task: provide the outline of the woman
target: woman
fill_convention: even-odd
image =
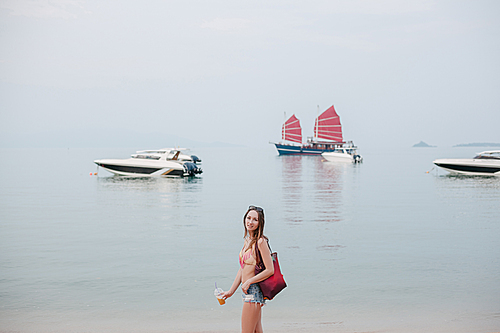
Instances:
[[[250,206],[244,216],[243,221],[245,229],[244,244],[239,256],[240,263],[240,267],[230,290],[223,293],[224,300],[232,296],[240,284],[242,284],[243,298],[244,300],[241,323],[242,327],[242,333],[246,333],[263,332],[261,320],[261,308],[265,303],[263,295],[258,283],[273,275],[274,271],[270,250],[267,241],[269,240],[263,235],[265,221],[263,208]],[[266,269],[255,276],[255,265],[258,264],[260,259],[256,254],[255,248],[257,245]]]

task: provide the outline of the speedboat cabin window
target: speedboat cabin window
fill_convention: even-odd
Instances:
[[[474,157],[474,159],[491,159],[500,160],[500,154],[488,153],[483,153]]]
[[[159,160],[160,158],[160,156],[148,155],[135,155],[134,158],[142,159],[146,159]]]

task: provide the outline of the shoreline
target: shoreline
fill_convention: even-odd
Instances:
[[[34,311],[10,311],[0,310],[0,318],[1,322],[0,333],[87,333],[91,332],[108,333],[219,333],[240,332],[240,309],[234,306],[228,309],[200,311],[183,311],[179,309],[176,313],[153,311],[128,311],[111,314],[100,311],[86,313],[80,312],[66,313],[62,312]],[[427,313],[408,313],[404,316],[399,313],[389,313],[381,314],[375,318],[372,314],[368,316],[331,313],[331,319],[311,313],[311,318],[307,320],[307,314],[296,316],[277,304],[277,309],[263,312],[263,327],[265,333],[302,333],[306,332],[321,333],[331,332],[346,333],[428,333],[500,333],[500,313],[478,314],[455,313],[452,317],[449,313],[436,313],[432,316]]]

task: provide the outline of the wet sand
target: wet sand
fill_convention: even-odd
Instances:
[[[59,313],[50,313],[40,310],[35,313],[9,313],[0,310],[0,333],[89,333],[93,332],[100,333],[221,333],[240,332],[240,311],[234,307],[226,310],[215,308],[204,313],[182,312],[176,314],[153,312],[148,313],[144,312],[135,314],[117,313],[112,318],[101,316],[97,313],[74,313],[70,315]],[[340,317],[332,313],[332,320],[328,320],[315,318],[310,320],[301,316],[291,317],[277,309],[263,312],[263,325],[265,333],[302,333],[306,332],[321,333],[333,332],[344,333],[459,333],[500,333],[500,314],[464,314],[456,318],[418,314],[403,316],[393,316],[389,314],[376,318],[360,315],[353,315]]]

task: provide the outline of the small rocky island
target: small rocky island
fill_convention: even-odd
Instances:
[[[425,148],[432,147],[437,147],[435,146],[429,145],[426,143],[422,141],[421,141],[418,143],[413,145],[413,147],[427,147]]]

